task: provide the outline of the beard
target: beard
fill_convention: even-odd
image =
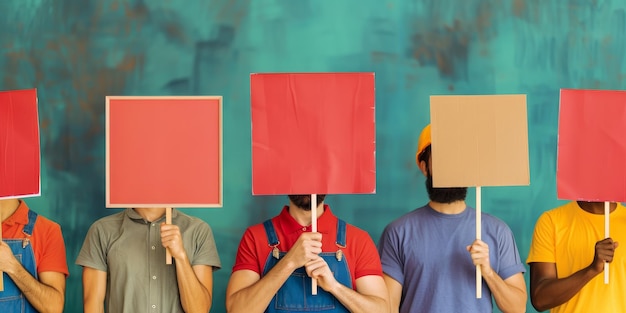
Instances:
[[[448,187],[442,188],[437,188],[433,187],[432,175],[429,172],[426,181],[426,186],[430,201],[441,203],[451,203],[456,201],[465,200],[467,192],[467,187],[456,187],[452,188]]]
[[[289,199],[298,207],[306,211],[310,211],[311,209],[311,195],[288,195]],[[324,201],[326,195],[324,195],[318,194],[316,197],[317,201],[317,205]]]

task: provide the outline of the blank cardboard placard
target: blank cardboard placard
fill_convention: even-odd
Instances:
[[[361,194],[374,193],[376,185],[375,158],[375,86],[373,73],[275,73],[269,74],[251,74],[252,161],[252,191],[254,195],[303,194]]]
[[[40,170],[40,145],[37,98],[36,88],[26,90],[4,91],[0,92],[0,199],[19,198],[41,195]]]
[[[438,187],[505,186],[520,185],[528,185],[530,181],[529,172],[528,139],[526,101],[526,95],[463,95],[461,96],[431,96],[431,121],[433,186]]]
[[[222,207],[222,96],[190,96],[136,97],[108,96],[106,100],[106,206],[112,208],[141,207]]]
[[[605,201],[626,202],[626,91],[561,89],[558,137],[557,170],[557,194],[559,199],[593,201]]]

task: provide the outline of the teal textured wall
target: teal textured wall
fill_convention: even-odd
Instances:
[[[377,163],[377,195],[331,195],[327,201],[339,216],[366,230],[377,241],[387,222],[427,202],[422,177],[413,162],[418,133],[428,121],[429,94],[476,94],[527,93],[531,179],[530,187],[483,187],[483,210],[504,219],[514,231],[522,259],[526,259],[534,224],[540,213],[563,202],[556,199],[555,174],[559,88],[625,89],[626,65],[626,2],[617,0],[571,1],[511,0],[382,0],[334,1],[310,0],[288,1],[94,0],[22,0],[0,2],[0,90],[38,87],[41,126],[43,196],[27,200],[31,207],[62,225],[71,273],[67,287],[66,312],[80,312],[82,307],[80,268],[73,264],[89,225],[98,218],[117,211],[104,208],[104,96],[109,95],[224,95],[224,208],[184,210],[207,221],[214,231],[224,268],[215,273],[213,312],[224,312],[224,294],[239,239],[246,227],[278,213],[286,197],[251,197],[249,83],[250,72],[371,71],[376,72]],[[473,194],[467,201],[474,204]]]

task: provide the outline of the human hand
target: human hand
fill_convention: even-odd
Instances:
[[[3,272],[11,273],[17,264],[20,264],[15,257],[10,247],[5,242],[0,240],[0,271]]]
[[[322,237],[322,233],[312,232],[303,232],[300,236],[296,242],[285,256],[285,259],[292,261],[297,268],[304,266],[308,262],[318,257],[318,255],[323,250],[321,249],[322,245],[321,241]]]
[[[489,249],[488,245],[484,242],[478,239],[476,239],[472,244],[466,247],[466,248],[469,253],[474,265],[481,267],[481,272],[482,276],[487,276],[492,274],[493,270],[490,265],[489,253]]]
[[[160,228],[162,246],[168,249],[173,258],[180,260],[187,258],[186,252],[183,245],[182,236],[179,229],[178,225],[161,223]]]
[[[327,263],[322,257],[318,256],[316,258],[310,261],[305,264],[305,269],[309,277],[316,279],[319,286],[326,291],[330,292],[338,283]]]
[[[615,250],[618,246],[618,242],[614,242],[611,238],[606,238],[606,239],[596,242],[595,247],[594,259],[591,265],[592,269],[598,273],[604,270],[604,263],[606,262],[610,263],[612,262]]]

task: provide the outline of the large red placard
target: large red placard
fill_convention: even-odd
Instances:
[[[558,138],[557,169],[557,191],[559,199],[593,201],[611,201],[626,202],[626,91],[561,89]]]
[[[111,97],[106,97],[106,207],[222,207],[222,98],[218,96],[178,97]]]
[[[17,198],[41,195],[40,170],[40,144],[37,99],[36,89],[8,91],[0,92],[0,199]]]
[[[252,161],[252,191],[254,195],[299,194],[345,194],[374,193],[376,185],[375,158],[375,88],[373,73],[272,73],[272,74],[251,74]]]

